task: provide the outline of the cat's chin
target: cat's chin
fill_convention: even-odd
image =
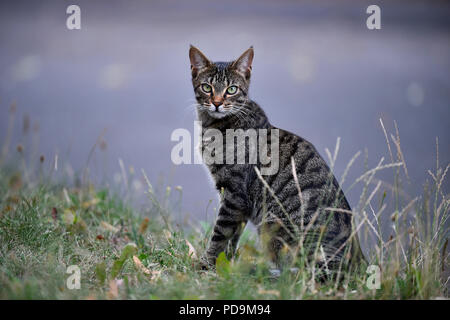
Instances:
[[[227,116],[228,114],[223,112],[209,111],[208,110],[208,115],[213,118],[216,119],[221,119]]]

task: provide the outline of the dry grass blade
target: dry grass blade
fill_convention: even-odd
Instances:
[[[364,215],[369,226],[375,234],[377,236],[378,240],[382,241],[382,239],[378,232],[371,222],[367,215],[365,211],[362,211],[363,215]]]
[[[338,137],[336,143],[335,149],[333,155],[331,155],[330,149],[326,148],[325,147],[325,151],[329,160],[330,164],[330,169],[332,170],[334,169],[338,153],[340,146],[340,137]]]
[[[305,206],[304,205],[303,198],[297,175],[295,161],[293,157],[291,157],[292,172],[293,174],[295,184],[297,188],[299,198],[301,206],[300,208],[301,212],[301,229],[303,232],[304,222],[304,210]]]
[[[361,211],[365,211],[364,210],[368,205],[371,202],[372,198],[373,198],[380,187],[381,185],[381,181],[379,181],[374,189],[366,201],[361,209]]]
[[[353,187],[358,183],[368,176],[378,171],[388,168],[396,167],[401,166],[404,164],[400,162],[398,163],[396,163],[384,165],[380,165],[374,168],[367,171],[362,175],[355,180],[355,182],[347,189],[349,190]]]
[[[392,164],[394,161],[393,156],[390,144],[386,130],[384,126],[384,124],[381,118],[380,119],[379,118],[380,122],[380,123],[385,137],[388,148],[389,154],[390,154],[391,162]]]
[[[341,187],[344,183],[349,171],[353,164],[360,155],[361,153],[361,151],[358,151],[351,159],[348,163],[341,178],[340,186],[341,184]]]
[[[345,209],[339,208],[326,207],[328,208],[324,208],[324,210],[334,212],[344,213],[346,214],[353,215],[353,211]]]
[[[94,153],[97,147],[103,139],[103,138],[107,131],[106,127],[105,129],[102,130],[96,141],[90,150],[83,172],[83,180],[86,184],[87,181],[86,180],[88,177],[88,172],[89,164]],[[55,170],[56,172],[57,164],[57,157],[55,161],[55,166],[56,166]]]
[[[397,152],[399,160],[402,162],[405,174],[405,175],[409,181],[409,178],[408,171],[406,165],[406,164],[403,153],[401,149],[400,138],[398,128],[396,122],[393,123],[395,123],[396,133],[397,137],[394,137],[391,133],[391,138],[393,141],[397,149]]]
[[[171,231],[172,231],[172,229],[171,225],[168,220],[168,219],[164,213],[166,211],[160,204],[157,200],[154,195],[154,191],[149,179],[148,178],[146,174],[144,169],[141,170],[148,188],[147,192],[146,193],[149,198],[154,206],[157,208],[157,212],[159,213],[165,224],[167,229]]]
[[[439,191],[441,187],[445,177],[450,167],[450,162],[446,167],[446,169],[445,169],[443,174],[442,175],[438,184],[437,183],[437,188]]]

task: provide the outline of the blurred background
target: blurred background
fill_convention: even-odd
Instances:
[[[273,124],[293,132],[311,141],[326,159],[325,148],[334,149],[337,137],[342,138],[335,172],[339,180],[351,156],[360,150],[368,154],[367,167],[375,167],[382,156],[388,164],[390,157],[380,122],[381,117],[389,134],[395,133],[394,120],[398,126],[410,181],[404,180],[405,192],[415,195],[420,193],[428,176],[427,169],[436,170],[436,137],[439,137],[440,163],[444,168],[450,159],[450,18],[450,1],[269,1],[265,0],[189,1],[160,0],[76,1],[1,1],[0,9],[0,141],[7,139],[8,111],[12,102],[17,104],[16,116],[24,123],[15,126],[11,145],[32,146],[32,139],[40,139],[36,155],[44,154],[49,168],[57,153],[60,165],[58,170],[68,175],[77,175],[87,166],[96,183],[122,184],[121,161],[128,175],[131,166],[136,171],[129,187],[138,195],[144,191],[141,168],[155,186],[183,187],[180,216],[212,221],[218,198],[202,165],[174,165],[169,155],[175,143],[169,139],[176,128],[187,128],[192,134],[195,117],[188,54],[189,44],[195,45],[213,60],[232,60],[253,44],[255,51],[250,96],[262,106]],[[381,6],[381,30],[368,30],[366,9],[371,3]],[[81,30],[68,30],[66,9],[72,3],[81,7]],[[364,157],[360,156],[351,171],[343,190],[364,171]],[[352,207],[357,204],[362,188],[353,188],[347,195]],[[392,169],[376,175],[392,184]],[[446,183],[443,193],[448,194],[450,188]]]

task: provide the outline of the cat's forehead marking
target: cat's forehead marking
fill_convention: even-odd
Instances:
[[[227,86],[230,82],[228,71],[228,68],[231,63],[229,62],[215,62],[214,64],[216,68],[215,69],[215,73],[212,80],[214,84],[218,84],[221,87]]]

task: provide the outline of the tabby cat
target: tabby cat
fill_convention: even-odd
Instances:
[[[216,221],[206,254],[203,258],[202,268],[213,268],[217,257],[223,251],[230,256],[234,254],[241,234],[249,220],[257,227],[264,248],[271,260],[277,267],[281,268],[294,258],[292,254],[285,254],[286,252],[302,254],[317,265],[331,272],[364,260],[356,234],[352,234],[352,218],[349,205],[339,185],[326,163],[311,143],[296,135],[273,126],[260,106],[249,98],[249,88],[254,52],[252,47],[245,51],[237,60],[230,62],[212,62],[198,49],[191,45],[189,53],[193,86],[197,103],[197,114],[204,134],[209,128],[219,130],[225,138],[227,129],[266,129],[268,138],[273,130],[277,130],[279,147],[278,172],[263,177],[260,173],[264,166],[259,159],[254,163],[238,163],[230,164],[225,161],[206,164],[221,196],[221,202]],[[207,144],[204,140],[200,150],[203,155]],[[298,179],[294,178],[293,162]],[[244,147],[247,154],[249,146],[247,142]],[[332,211],[330,207],[344,210]]]

